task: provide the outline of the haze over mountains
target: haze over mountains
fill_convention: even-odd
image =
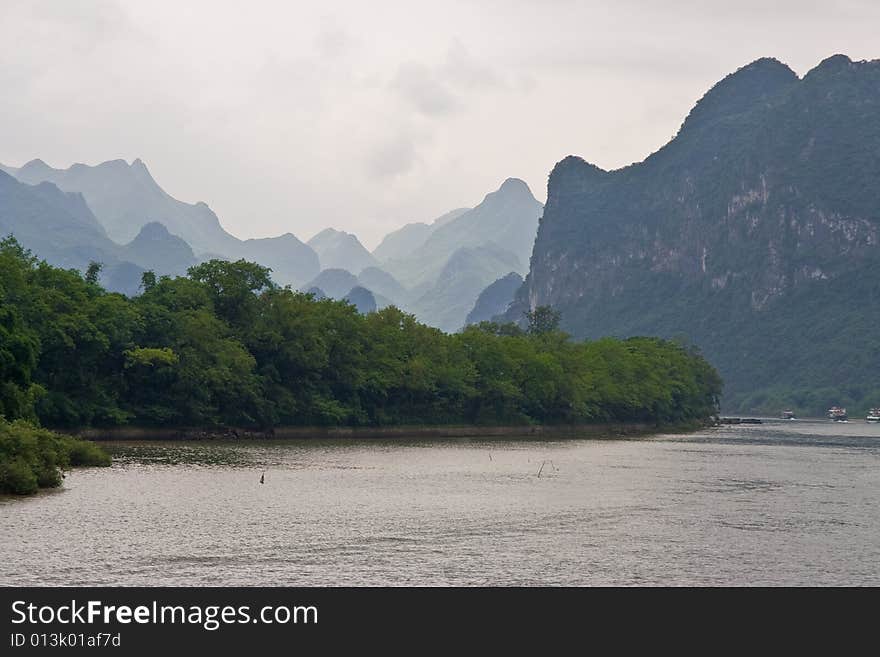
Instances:
[[[402,306],[424,322],[447,331],[455,331],[463,327],[481,291],[495,280],[512,272],[525,274],[543,205],[534,198],[525,182],[510,177],[495,191],[488,194],[480,204],[469,210],[460,209],[447,214],[430,224],[427,230],[408,226],[387,238],[376,250],[389,256],[380,263],[383,269],[408,286],[411,296]],[[406,238],[407,250],[394,248]],[[415,238],[416,230],[422,239],[421,243]]]
[[[430,223],[411,223],[387,235],[370,255],[353,234],[327,228],[307,242],[318,253],[323,269],[320,275],[302,286],[303,290],[316,289],[333,298],[342,299],[354,285],[373,291],[379,308],[392,304],[416,315],[419,320],[447,331],[456,331],[463,327],[481,292],[494,281],[511,273],[525,274],[542,207],[522,180],[510,178],[473,209],[461,208],[447,213]]]
[[[136,158],[130,165],[123,160],[113,160],[94,166],[75,164],[66,169],[54,169],[38,158],[19,168],[2,167],[23,183],[34,184],[49,181],[63,191],[80,193],[110,239],[121,244],[132,241],[146,224],[159,222],[171,233],[183,239],[200,259],[216,256],[233,259],[243,258],[256,261],[273,269],[274,276],[279,283],[301,284],[317,274],[320,268],[316,254],[290,233],[274,238],[240,240],[225,231],[217,217],[205,203],[187,204],[171,197],[155,181],[144,163]],[[176,273],[176,269],[167,271],[155,266],[157,273]]]
[[[187,204],[171,197],[156,182],[140,159],[129,164],[120,159],[93,166],[78,164],[58,170],[37,159],[19,168],[5,166],[1,168],[19,180],[9,188],[34,198],[28,203],[56,208],[51,217],[48,210],[15,213],[16,217],[32,216],[32,221],[3,224],[6,233],[14,233],[26,247],[55,264],[83,269],[93,260],[104,263],[101,282],[110,289],[136,295],[143,271],[151,270],[160,275],[181,275],[193,264],[210,258],[245,259],[271,267],[273,280],[344,300],[356,286],[369,291],[377,308],[393,304],[416,314],[423,321],[451,331],[461,328],[479,293],[492,281],[513,271],[524,271],[541,207],[523,182],[511,178],[475,208],[452,210],[429,224],[410,224],[388,235],[372,255],[354,235],[328,227],[305,244],[290,233],[272,238],[240,240],[227,233],[206,203]],[[359,308],[372,307],[363,292],[356,293]]]
[[[307,243],[318,255],[322,268],[344,268],[357,276],[364,268],[377,266],[378,262],[353,234],[331,228],[327,228],[310,239]]]
[[[378,246],[374,249],[373,254],[380,262],[405,259],[411,256],[413,252],[424,244],[428,238],[436,229],[457,218],[472,208],[458,208],[447,213],[436,219],[430,224],[422,222],[410,223],[386,235]]]
[[[859,408],[880,404],[880,147],[880,61],[857,62],[841,55],[828,58],[802,78],[775,59],[760,59],[721,80],[697,103],[672,141],[643,162],[615,171],[605,171],[577,157],[565,157],[550,174],[547,205],[537,236],[529,274],[504,318],[519,322],[523,310],[549,304],[563,313],[563,327],[579,337],[638,335],[682,336],[702,349],[727,383],[724,402],[727,409],[772,412],[791,405],[802,413],[819,413],[834,403]]]
[[[481,203],[474,208],[445,221],[431,231],[423,243],[408,254],[385,260],[382,265],[398,279],[411,280],[415,285],[436,279],[457,249],[468,247],[480,247],[492,244],[516,258],[516,272],[523,274],[527,272],[529,259],[543,205],[536,200],[525,182],[518,179],[508,178],[497,191],[489,193]]]
[[[193,262],[192,252],[184,243],[180,243],[159,225],[145,227],[146,234],[141,234],[128,245],[121,245],[111,241],[80,194],[63,192],[50,182],[31,185],[20,182],[4,171],[0,171],[0,236],[13,235],[25,247],[31,250],[38,256],[58,266],[84,270],[92,260],[103,263],[102,282],[116,290],[128,294],[136,294],[145,263],[168,265],[168,273],[179,273]],[[170,262],[176,257],[181,257],[180,261]]]
[[[142,226],[150,222],[160,222],[172,233],[185,239],[196,252],[225,253],[237,240],[223,230],[217,217],[205,203],[187,204],[173,198],[161,189],[140,159],[135,159],[130,165],[123,160],[108,161],[95,166],[75,164],[66,169],[54,169],[38,158],[13,171],[15,177],[29,185],[46,181],[54,184],[64,191],[77,192],[83,195],[92,211],[99,220],[110,238],[119,243],[127,243],[137,235]]]

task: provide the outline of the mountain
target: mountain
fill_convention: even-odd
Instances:
[[[146,269],[128,261],[122,261],[109,264],[105,264],[101,272],[99,282],[105,289],[123,294],[127,296],[136,296],[142,292],[141,285],[142,275]]]
[[[408,287],[413,287],[426,281],[435,281],[451,256],[459,249],[492,245],[497,249],[506,250],[519,261],[516,271],[525,274],[538,224],[538,219],[542,212],[542,204],[535,199],[525,182],[510,177],[495,192],[489,193],[479,205],[443,223],[434,229],[422,245],[404,257],[384,262],[383,268]],[[492,280],[507,273],[510,269],[497,272]]]
[[[880,61],[854,62],[841,54],[828,58],[801,78],[778,60],[764,58],[747,65],[715,85],[693,108],[673,140],[641,163],[607,172],[574,156],[557,163],[548,181],[548,199],[536,240],[529,273],[506,317],[516,322],[527,309],[549,304],[561,312],[563,327],[578,337],[651,334],[684,339],[702,349],[726,381],[724,406],[727,411],[772,412],[789,405],[802,414],[817,413],[835,403],[860,408],[880,403],[880,234]]]
[[[314,296],[315,300],[319,301],[330,298],[319,288],[315,287],[311,287],[304,291]]]
[[[358,284],[376,294],[386,298],[392,303],[401,308],[405,308],[410,301],[411,296],[411,292],[398,282],[392,275],[377,267],[368,267],[361,272],[357,279]]]
[[[198,252],[208,251],[226,253],[237,240],[223,230],[217,217],[205,203],[189,204],[176,200],[165,192],[155,181],[145,165],[139,158],[129,164],[122,159],[104,162],[94,167],[77,163],[65,170],[52,168],[37,158],[18,169],[15,176],[20,180],[30,184],[46,181],[56,184],[61,190],[81,193],[106,230],[109,237],[119,243],[126,243],[135,238],[143,225],[157,221],[165,225],[171,233],[180,236]]]
[[[344,296],[343,300],[353,304],[362,315],[377,311],[377,302],[371,291],[360,286],[356,286],[350,290],[350,292]]]
[[[495,317],[505,313],[523,282],[523,278],[514,271],[493,282],[481,292],[475,303],[473,308],[466,318],[466,325],[475,324],[485,321],[490,321]]]
[[[307,291],[311,291],[313,287],[321,290],[326,296],[336,299],[342,299],[350,291],[358,285],[358,279],[347,270],[338,268],[332,268],[321,271],[319,275],[302,288]]]
[[[365,314],[392,305],[401,307],[400,296],[402,287],[389,275],[376,268],[369,268],[363,271],[360,277],[356,277],[347,270],[335,268],[323,270],[316,278],[301,288],[304,291],[315,294],[317,298],[331,298],[339,300],[347,300],[354,304]],[[368,283],[375,284],[377,288],[397,294],[397,298],[391,298],[367,286]],[[408,294],[405,290],[402,294]]]
[[[463,247],[457,250],[449,259],[435,282],[412,306],[411,311],[423,322],[449,332],[453,332],[462,328],[481,291],[498,277],[498,270],[506,271],[517,270],[521,266],[518,260],[509,252],[492,244],[473,248]]]
[[[169,233],[167,229],[162,223],[152,222],[145,225],[134,240],[125,246],[121,252],[125,260],[135,264],[144,269],[150,269],[159,274],[177,276],[186,274],[188,268],[198,263],[190,246],[182,239]]]
[[[91,261],[104,263],[101,280],[110,290],[136,294],[143,268],[125,260],[126,250],[109,239],[80,194],[63,192],[53,184],[45,182],[33,185],[23,183],[0,170],[0,239],[13,235],[22,246],[28,249],[38,257],[56,266],[84,271]]]
[[[272,268],[272,279],[278,283],[296,286],[311,279],[321,271],[318,255],[308,246],[289,232],[277,237],[249,239],[239,242],[232,252],[232,257],[245,259]]]
[[[318,255],[322,269],[339,269],[343,268],[358,275],[364,268],[377,266],[378,262],[360,242],[355,235],[345,232],[327,228],[313,237],[307,243]]]
[[[215,213],[203,202],[188,204],[171,197],[155,181],[144,163],[139,158],[129,164],[123,160],[108,161],[95,166],[75,164],[67,169],[55,169],[37,158],[19,168],[5,167],[6,171],[11,172],[22,182],[33,184],[48,181],[65,191],[80,193],[110,238],[122,245],[136,238],[144,225],[156,222],[163,224],[170,233],[186,241],[200,258],[218,257],[232,259],[246,258],[273,269],[273,279],[282,284],[299,285],[315,276],[320,270],[317,256],[312,250],[290,233],[277,237],[242,241],[225,231]]]
[[[469,208],[459,208],[446,213],[429,224],[422,222],[410,223],[386,235],[381,242],[371,254],[380,262],[384,262],[389,260],[404,259],[423,244],[437,228],[455,219],[471,209]]]
[[[0,172],[0,236],[14,235],[23,246],[54,265],[66,268],[83,268],[92,260],[100,260],[110,255],[115,261],[120,247],[111,241],[95,218],[81,195],[63,192],[50,182],[31,185],[22,183],[4,172]]]

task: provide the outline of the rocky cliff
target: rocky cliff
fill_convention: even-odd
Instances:
[[[879,402],[880,332],[878,273],[880,225],[880,61],[857,62],[841,55],[828,58],[802,78],[776,59],[761,59],[724,78],[697,103],[672,141],[642,162],[616,171],[605,171],[577,157],[566,157],[552,171],[529,274],[505,318],[519,322],[525,309],[550,304],[562,312],[564,328],[579,336],[650,334],[682,337],[701,347],[725,377],[727,408],[774,411],[777,403],[791,404],[812,412],[837,402],[867,405]]]

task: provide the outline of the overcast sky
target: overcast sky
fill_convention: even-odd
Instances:
[[[453,208],[477,203],[507,177],[522,177],[543,202],[549,170],[562,157],[574,153],[606,169],[641,160],[670,139],[695,101],[722,76],[761,56],[776,56],[801,75],[831,54],[841,52],[855,59],[880,58],[880,2],[873,0],[765,2],[761,1],[505,1],[439,2],[360,0],[333,2],[182,0],[0,0],[0,163],[17,166],[38,156],[55,167],[141,157],[166,191],[185,202],[205,201],[216,211],[227,230],[243,238],[292,232],[305,241],[327,225],[357,233],[371,249],[385,233],[407,222],[429,220]]]

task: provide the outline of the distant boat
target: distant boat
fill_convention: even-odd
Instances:
[[[828,410],[828,418],[833,421],[842,422],[848,422],[848,417],[847,412],[845,408],[834,406]]]
[[[789,420],[795,420],[796,418],[795,414],[793,411],[789,410],[784,410],[782,413],[782,419]]]
[[[880,408],[872,408],[868,413],[866,419],[867,423],[880,423]]]

